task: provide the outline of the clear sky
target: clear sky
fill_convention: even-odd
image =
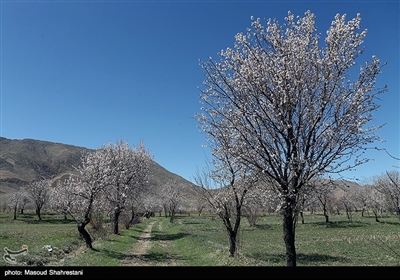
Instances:
[[[200,112],[199,87],[205,79],[198,59],[205,60],[210,56],[216,58],[219,51],[233,46],[235,34],[246,30],[251,24],[250,16],[263,19],[275,18],[282,24],[289,9],[296,15],[304,16],[304,12],[309,10],[316,15],[316,27],[323,37],[336,13],[346,13],[348,19],[354,18],[360,12],[362,28],[369,30],[364,45],[366,49],[358,62],[363,64],[375,55],[387,64],[377,79],[377,86],[389,85],[389,92],[381,96],[381,108],[376,112],[374,124],[388,123],[379,133],[385,142],[371,145],[386,149],[392,155],[399,158],[399,1],[175,1],[35,1],[1,0],[0,90],[1,98],[1,117],[0,136],[12,139],[28,138],[74,145],[95,149],[102,145],[122,139],[134,147],[142,140],[157,162],[165,168],[191,181],[195,175],[197,168],[202,168],[210,157],[210,150],[201,146],[206,144],[205,135],[199,132],[194,114]],[[400,162],[383,151],[372,150],[366,155],[374,160],[344,175],[362,180],[400,166]]]

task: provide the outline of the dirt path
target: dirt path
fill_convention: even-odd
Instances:
[[[151,245],[151,240],[150,242],[152,228],[156,222],[154,221],[150,223],[149,223],[139,238],[138,242],[134,244],[134,245],[130,251],[128,252],[127,257],[123,262],[123,266],[147,266],[149,265],[145,255],[148,249],[150,249]]]
[[[151,241],[151,235],[153,227],[158,221],[153,221],[148,224],[139,237],[138,240],[126,254],[126,257],[121,263],[122,266],[175,266],[177,265],[175,261],[169,253],[168,244],[169,240],[163,240]],[[66,255],[63,259],[52,262],[48,264],[49,266],[64,265],[64,261],[75,257],[87,249],[86,246],[82,246]],[[153,245],[152,242],[157,242],[157,244],[162,251],[162,252],[155,256],[150,255],[148,251],[150,250]],[[162,233],[162,223],[158,223],[158,230]]]
[[[169,254],[168,249],[168,242],[170,242],[171,241],[161,240],[160,243],[161,247],[166,251],[166,259],[162,264],[158,264],[158,266],[177,266],[177,265],[174,258]],[[162,229],[162,225],[163,224],[159,223],[159,230],[161,233]]]
[[[123,266],[177,266],[174,260],[170,258],[169,254],[167,252],[167,257],[165,261],[161,263],[152,261],[147,254],[147,251],[152,247],[151,240],[151,235],[152,229],[156,221],[152,221],[154,222],[149,223],[139,238],[138,242],[134,244],[131,250],[127,253],[127,257],[122,263]],[[166,241],[159,241],[162,248],[167,248]],[[161,229],[161,224],[159,224],[159,228]]]

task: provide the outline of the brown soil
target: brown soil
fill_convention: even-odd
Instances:
[[[152,245],[151,240],[151,235],[152,229],[156,221],[149,223],[139,238],[138,242],[133,245],[132,249],[128,252],[127,257],[123,262],[122,266],[176,266],[175,262],[167,252],[167,257],[165,261],[161,263],[152,261],[146,253],[150,249]],[[167,248],[167,241],[161,241],[160,245],[165,248]],[[161,227],[161,224],[158,225]]]

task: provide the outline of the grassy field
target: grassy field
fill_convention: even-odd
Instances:
[[[84,241],[80,238],[73,220],[64,220],[61,216],[44,213],[40,222],[33,212],[18,216],[17,220],[12,220],[12,213],[2,212],[0,216],[0,246],[14,251],[21,249],[23,245],[28,245],[28,254],[16,256],[17,265],[44,266],[122,266],[129,255],[129,251],[138,240],[147,225],[151,222],[155,222],[151,234],[151,246],[146,253],[145,260],[150,266],[161,266],[165,264],[166,259],[172,260],[175,266],[285,266],[285,250],[282,234],[281,219],[279,215],[271,214],[260,218],[255,227],[250,227],[245,219],[243,219],[239,237],[238,255],[234,258],[229,258],[228,241],[221,222],[217,217],[192,215],[188,216],[178,216],[174,224],[170,224],[168,218],[158,216],[148,219],[128,229],[122,229],[119,235],[112,234],[103,236],[92,231],[94,251],[84,248]],[[305,224],[298,223],[296,233],[297,266],[400,266],[400,220],[394,216],[383,216],[379,224],[373,217],[362,217],[356,212],[352,222],[348,221],[345,215],[330,216],[330,223],[325,223],[322,215],[305,215]],[[11,266],[2,257],[0,266]],[[51,245],[53,249],[50,253],[44,245]]]

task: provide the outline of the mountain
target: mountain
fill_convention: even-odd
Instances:
[[[44,178],[51,179],[53,183],[64,176],[75,171],[74,166],[79,167],[82,153],[92,150],[87,148],[59,143],[30,139],[17,140],[0,137],[0,201],[2,206],[9,194],[18,190],[22,187],[27,186],[32,181]],[[149,179],[151,186],[158,190],[165,183],[173,180],[185,189],[188,194],[192,193],[192,188],[193,184],[180,176],[169,171],[154,161],[151,166],[151,175]]]

